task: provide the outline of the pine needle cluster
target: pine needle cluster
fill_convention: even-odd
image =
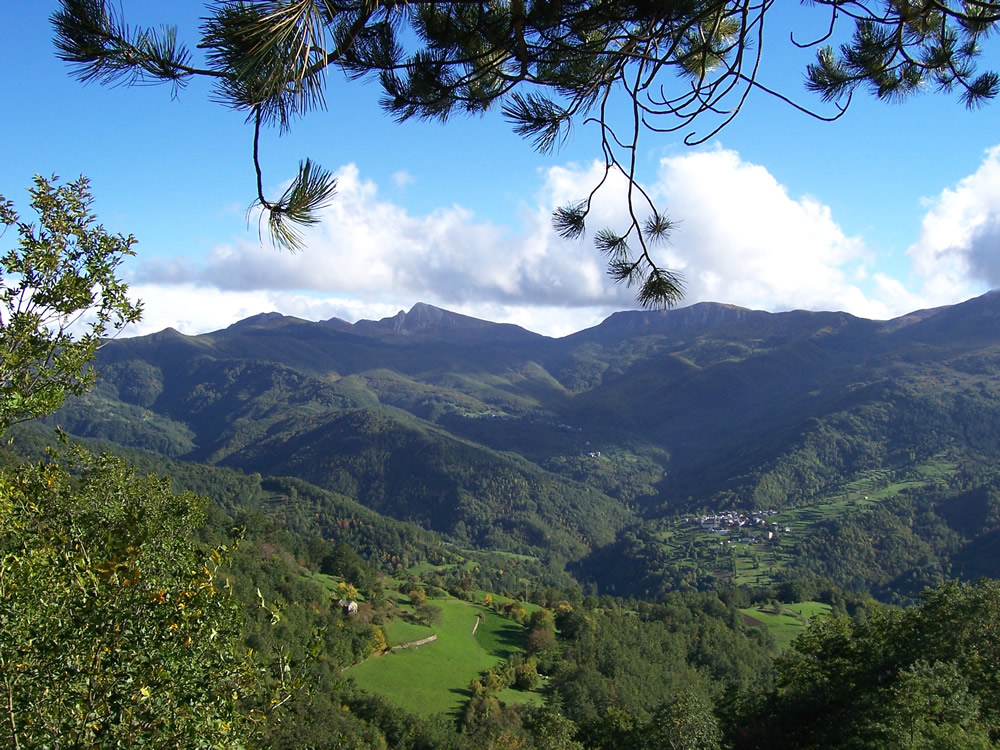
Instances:
[[[564,142],[574,124],[593,124],[599,135],[606,173],[588,198],[557,209],[552,220],[562,236],[582,236],[595,192],[615,173],[629,182],[627,225],[594,234],[597,248],[608,255],[611,277],[637,287],[640,304],[669,307],[682,297],[679,275],[661,268],[652,246],[665,238],[662,214],[637,183],[636,163],[641,133],[681,133],[688,145],[705,142],[733,120],[752,91],[767,93],[823,120],[841,117],[858,87],[869,88],[879,99],[898,100],[928,88],[956,92],[967,107],[980,107],[1000,93],[1000,74],[979,69],[982,44],[1000,22],[1000,2],[988,0],[813,0],[816,12],[829,14],[828,31],[822,38],[795,45],[816,48],[816,62],[807,68],[807,88],[834,107],[832,116],[810,111],[758,80],[766,19],[776,0],[502,0],[498,2],[363,0],[223,0],[208,3],[199,46],[205,60],[198,68],[173,27],[135,30],[124,23],[111,0],[62,0],[53,20],[59,57],[73,65],[80,80],[113,84],[169,83],[177,89],[194,75],[213,78],[218,101],[246,114],[254,129],[253,158],[258,177],[257,204],[267,212],[269,231],[276,244],[293,250],[302,244],[301,228],[317,221],[317,213],[331,199],[336,184],[329,173],[304,159],[294,183],[277,201],[263,195],[258,149],[260,129],[268,125],[287,131],[298,117],[326,106],[326,76],[335,69],[352,78],[373,78],[382,86],[382,107],[399,122],[411,118],[446,120],[456,114],[479,114],[498,107],[513,129],[541,152],[551,152]],[[828,42],[842,37],[845,24],[852,35],[836,49]]]

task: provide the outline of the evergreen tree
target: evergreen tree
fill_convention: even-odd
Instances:
[[[208,3],[198,46],[205,58],[196,62],[171,25],[158,30],[129,27],[110,0],[63,0],[53,19],[59,56],[74,66],[79,79],[113,83],[169,82],[176,90],[194,77],[211,78],[217,99],[245,114],[253,127],[253,159],[257,175],[257,198],[277,243],[294,249],[302,243],[298,227],[316,222],[316,210],[328,201],[336,188],[332,175],[307,159],[300,163],[298,177],[279,198],[265,198],[257,150],[262,126],[290,129],[295,119],[325,105],[326,77],[335,68],[354,78],[377,78],[383,90],[382,105],[392,117],[447,120],[451,115],[499,108],[517,132],[543,153],[557,147],[575,123],[596,122],[606,175],[588,197],[555,211],[554,226],[567,238],[582,235],[595,191],[616,173],[628,179],[629,225],[597,231],[594,244],[607,256],[612,277],[638,288],[637,299],[646,306],[671,305],[682,297],[682,279],[655,262],[654,246],[669,237],[673,224],[636,182],[635,162],[642,132],[686,132],[685,143],[703,143],[736,117],[748,95],[755,90],[791,100],[756,79],[765,44],[764,22],[775,6],[772,0],[586,0],[486,2],[365,0],[266,0]],[[807,71],[808,87],[836,105],[830,120],[842,115],[855,89],[867,86],[881,99],[899,99],[928,86],[956,91],[967,106],[975,107],[995,97],[1000,87],[995,71],[979,72],[980,43],[1000,21],[1000,1],[817,0],[815,12],[829,15],[829,32],[821,39],[792,44],[817,47],[817,60]],[[836,51],[825,42],[844,33],[843,25],[853,26],[853,37]]]

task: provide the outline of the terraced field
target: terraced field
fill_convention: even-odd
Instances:
[[[819,525],[849,513],[863,513],[905,490],[918,490],[948,477],[956,471],[956,465],[943,461],[930,461],[914,468],[907,476],[900,478],[885,470],[874,470],[833,490],[830,494],[807,506],[781,510],[766,519],[775,525],[773,540],[767,540],[767,529],[735,529],[726,534],[703,530],[691,523],[691,518],[666,521],[658,535],[678,566],[699,566],[710,571],[718,578],[737,585],[768,586],[775,582],[784,568],[794,558],[798,542],[817,532]],[[750,534],[759,534],[762,538],[757,542],[742,541]]]

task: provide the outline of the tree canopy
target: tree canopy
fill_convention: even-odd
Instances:
[[[116,275],[120,263],[131,254],[135,238],[108,234],[90,211],[92,200],[86,177],[60,185],[53,179],[36,176],[34,187],[30,189],[31,205],[39,217],[38,225],[22,220],[13,203],[0,194],[0,222],[5,230],[15,226],[19,244],[0,258],[0,435],[12,424],[48,414],[60,408],[66,395],[83,393],[92,385],[96,373],[89,366],[105,334],[116,333],[141,316],[141,304],[128,300],[126,284]]]
[[[257,177],[257,199],[276,243],[294,250],[302,244],[301,227],[317,222],[317,210],[329,201],[336,188],[334,176],[307,158],[300,163],[297,177],[280,198],[265,197],[258,153],[261,127],[291,128],[296,119],[325,106],[327,75],[337,69],[350,78],[376,78],[382,86],[382,106],[391,117],[438,119],[499,108],[514,130],[543,153],[557,148],[575,124],[595,123],[606,170],[590,194],[553,212],[555,229],[566,238],[582,236],[595,193],[616,172],[628,179],[628,225],[596,231],[594,244],[607,257],[610,276],[637,289],[637,301],[646,306],[670,306],[682,298],[683,279],[656,262],[655,246],[669,239],[674,224],[635,180],[640,137],[646,133],[683,133],[686,144],[705,142],[733,119],[754,90],[776,96],[804,111],[811,111],[758,81],[766,18],[774,13],[775,0],[593,0],[478,2],[451,0],[266,0],[209,2],[201,28],[200,61],[169,25],[157,30],[131,27],[108,0],[64,0],[53,18],[58,52],[81,80],[109,84],[170,83],[175,91],[194,77],[211,78],[218,101],[245,114],[253,129],[253,160]],[[928,88],[957,92],[964,105],[975,108],[1000,92],[998,73],[980,70],[981,44],[1000,20],[1000,3],[992,0],[814,0],[815,12],[826,16],[826,32],[817,39],[790,39],[791,45],[816,48],[816,60],[806,70],[807,88],[834,107],[827,120],[843,115],[855,90],[865,87],[881,99],[895,100]]]
[[[920,605],[906,610],[875,611],[865,622],[836,618],[815,621],[777,662],[777,684],[761,713],[744,718],[740,747],[965,748],[994,747],[998,732],[997,618],[999,582],[985,579],[975,584],[949,582],[924,592]]]
[[[94,457],[80,450],[68,457],[69,470],[51,461],[0,473],[0,660],[5,710],[0,735],[9,747],[134,747],[139,744],[164,747],[239,747],[265,718],[268,698],[257,667],[242,644],[240,603],[230,596],[222,565],[227,549],[204,551],[189,540],[203,520],[205,501],[189,493],[174,495],[169,482],[151,475],[142,478],[120,458]]]

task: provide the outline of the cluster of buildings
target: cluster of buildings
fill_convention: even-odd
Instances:
[[[790,527],[780,527],[777,523],[767,520],[771,516],[776,514],[776,510],[759,510],[751,512],[735,511],[726,511],[710,515],[705,515],[689,520],[692,525],[699,528],[703,531],[724,535],[737,531],[741,533],[741,540],[750,543],[773,540],[778,532],[790,532]]]

